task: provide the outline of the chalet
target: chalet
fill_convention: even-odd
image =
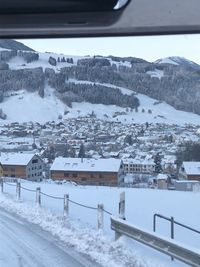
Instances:
[[[78,158],[69,158],[58,157],[54,161],[50,169],[50,175],[53,180],[64,180],[73,181],[79,184],[98,185],[109,185],[116,186],[120,182],[120,178],[122,173],[122,167],[121,160],[112,158],[108,159],[97,159],[91,158],[93,159],[83,158],[84,159]]]
[[[25,179],[33,181],[41,181],[43,176],[43,165],[44,165],[43,161],[39,156],[34,154],[16,153],[1,153],[0,157],[0,161],[3,168],[3,176],[6,177],[13,177]]]
[[[179,177],[183,179],[191,180],[195,180],[200,181],[200,162],[192,162],[184,161],[181,166],[179,170]]]

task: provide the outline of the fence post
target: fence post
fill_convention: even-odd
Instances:
[[[20,201],[21,195],[21,186],[20,182],[17,181],[16,186],[16,197],[17,201]]]
[[[3,178],[0,179],[1,187],[1,193],[3,193]]]
[[[125,194],[124,190],[121,194],[120,192],[120,196],[119,209],[119,218],[125,220],[126,220],[125,215]]]
[[[69,194],[64,194],[64,217],[69,215]]]
[[[153,231],[156,232],[156,214],[154,214],[153,217]]]
[[[102,204],[98,204],[97,209],[97,214],[98,212],[97,217],[97,226],[98,230],[101,229],[103,229],[103,215],[104,205]]]
[[[41,189],[42,188],[38,187],[36,189],[36,204],[39,206],[41,206]]]
[[[171,217],[171,239],[174,239],[174,217]],[[174,259],[172,256],[171,258],[172,262]]]

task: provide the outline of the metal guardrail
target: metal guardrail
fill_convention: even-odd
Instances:
[[[167,240],[161,238],[157,236],[152,233],[146,232],[133,226],[126,223],[125,221],[111,217],[111,229],[114,230],[117,235],[117,236],[124,235],[125,235],[135,240],[161,252],[175,259],[177,259],[193,267],[200,267],[200,255],[196,252],[190,250]]]
[[[169,221],[171,224],[171,238],[174,238],[174,228],[173,224],[175,224],[182,227],[186,229],[194,232],[198,234],[200,234],[200,231],[186,225],[175,220],[174,221],[174,217],[169,218],[169,217],[164,216],[160,214],[156,214],[158,213],[154,214],[153,219],[153,230],[155,233],[156,229],[156,217]]]

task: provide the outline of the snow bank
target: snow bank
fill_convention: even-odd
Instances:
[[[58,237],[64,242],[71,247],[73,247],[79,252],[84,253],[88,255],[93,259],[99,263],[106,267],[148,267],[155,266],[159,267],[170,266],[179,266],[174,264],[166,265],[166,262],[161,262],[155,258],[154,260],[146,261],[143,257],[132,250],[127,248],[123,239],[115,243],[111,238],[104,236],[102,232],[94,229],[88,228],[79,222],[71,219],[65,218],[61,216],[56,215],[47,210],[38,207],[23,203],[17,202],[7,196],[0,195],[0,206],[6,210],[12,213],[16,213],[31,223],[37,224],[45,230]]]

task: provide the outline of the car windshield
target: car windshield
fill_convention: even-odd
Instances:
[[[0,39],[0,266],[5,267],[63,266],[78,267],[102,266],[111,267],[144,267],[199,266],[200,248],[200,228],[199,224],[200,204],[200,56],[199,51],[200,35],[171,35],[167,36],[46,39],[24,39],[18,40]]]

